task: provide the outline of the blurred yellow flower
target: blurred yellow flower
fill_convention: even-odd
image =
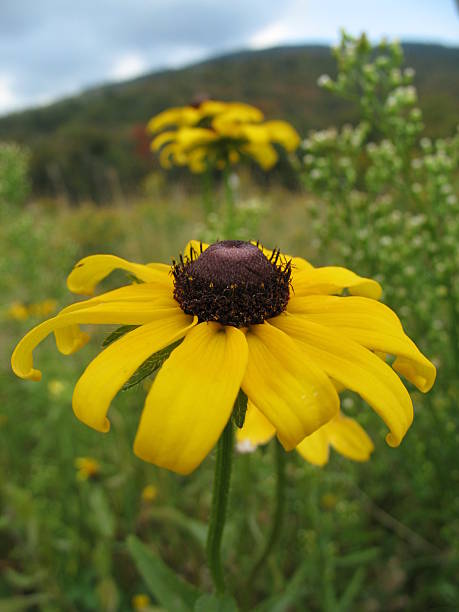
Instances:
[[[179,261],[169,265],[132,263],[112,255],[93,255],[78,262],[68,278],[68,288],[76,293],[92,294],[96,285],[115,269],[125,270],[140,281],[68,306],[52,318],[35,327],[19,342],[12,356],[13,371],[23,379],[40,380],[41,372],[33,367],[33,349],[52,332],[59,350],[66,355],[76,351],[88,341],[88,335],[80,330],[80,324],[111,324],[131,326],[116,338],[91,362],[74,388],[73,409],[79,419],[100,432],[108,432],[110,425],[107,415],[113,397],[138,373],[149,358],[158,372],[149,391],[134,443],[134,451],[141,459],[186,475],[200,464],[218,440],[230,417],[240,388],[250,401],[247,424],[258,411],[268,421],[263,430],[266,440],[275,432],[286,451],[296,448],[317,463],[325,463],[330,445],[350,457],[365,460],[373,448],[371,442],[353,421],[339,416],[339,400],[336,383],[359,394],[379,415],[390,429],[385,439],[390,446],[398,446],[413,421],[412,401],[398,374],[404,377],[425,393],[434,385],[436,369],[405,333],[396,314],[380,302],[381,285],[341,267],[315,268],[303,258],[287,256],[244,241],[223,241],[209,245],[190,241]],[[379,353],[396,356],[392,364],[380,358]],[[305,440],[309,435],[315,443],[313,451]]]
[[[321,498],[320,502],[323,509],[328,510],[333,510],[336,506],[338,502],[339,501],[337,496],[332,493],[325,493]]]
[[[51,396],[58,397],[61,395],[65,388],[65,384],[61,381],[57,379],[53,379],[48,382],[48,390]]]
[[[29,312],[27,306],[20,302],[17,301],[12,303],[9,307],[7,311],[7,317],[17,320],[26,320],[29,316]]]
[[[263,113],[257,108],[247,104],[236,102],[225,102],[208,100],[195,107],[183,107],[166,110],[149,121],[148,128],[152,134],[167,128],[175,127],[159,134],[153,139],[151,147],[154,152],[159,152],[159,160],[162,167],[169,169],[174,165],[181,166],[188,166],[192,172],[203,173],[208,167],[222,169],[229,165],[237,163],[246,157],[252,159],[265,170],[269,169],[278,161],[278,153],[273,145],[278,145],[290,153],[298,147],[300,139],[295,129],[286,121],[268,121],[263,123]]]
[[[32,316],[44,317],[52,313],[56,310],[57,306],[57,301],[53,299],[47,299],[40,302],[29,305],[29,311]]]
[[[31,304],[27,306],[23,303],[18,301],[12,303],[7,310],[7,317],[17,320],[24,320],[32,316],[44,317],[54,312],[57,306],[57,301],[52,299],[48,299],[41,302]]]
[[[149,606],[151,602],[150,597],[146,594],[140,593],[142,594],[137,594],[133,596],[132,601],[132,605],[134,610],[136,610],[140,611],[148,609]]]
[[[100,472],[100,465],[98,461],[90,457],[77,457],[74,463],[77,470],[77,479],[84,481],[96,477]]]
[[[141,497],[142,501],[147,502],[151,502],[155,500],[158,494],[157,488],[153,485],[146,485],[143,489],[141,495]]]
[[[330,446],[346,457],[355,461],[367,461],[374,449],[373,443],[362,427],[352,418],[345,417],[339,412],[335,417],[314,432],[297,445],[296,449],[303,458],[314,465],[323,466],[328,462]],[[267,443],[276,433],[275,428],[257,408],[250,402],[248,406],[243,428],[237,431],[237,440],[243,452],[247,450],[249,445],[254,450],[258,445]]]

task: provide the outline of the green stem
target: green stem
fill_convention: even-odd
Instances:
[[[207,226],[209,216],[212,211],[213,207],[212,198],[212,169],[208,166],[205,171],[202,175],[202,200],[204,217],[204,221]]]
[[[274,518],[268,538],[262,551],[252,570],[246,585],[252,586],[260,570],[267,560],[279,538],[281,530],[285,507],[285,494],[286,482],[285,467],[286,453],[276,438],[275,443],[276,477],[276,494]]]
[[[236,237],[234,235],[235,227],[234,194],[229,179],[230,173],[227,167],[223,173],[223,177],[225,196],[225,222],[224,226],[225,230],[225,239],[232,239]]]
[[[210,569],[216,592],[222,594],[225,590],[225,584],[221,556],[221,543],[226,516],[226,512],[228,501],[232,462],[233,440],[233,428],[231,420],[229,420],[218,442],[215,469],[211,512],[207,538],[207,560]]]

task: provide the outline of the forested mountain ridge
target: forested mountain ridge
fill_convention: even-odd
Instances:
[[[123,187],[132,189],[151,167],[152,161],[147,155],[142,137],[142,127],[151,116],[169,106],[186,104],[202,94],[216,99],[245,101],[260,107],[268,118],[288,119],[303,136],[309,131],[356,120],[354,108],[317,87],[317,78],[324,73],[332,75],[337,71],[329,47],[305,45],[254,51],[244,51],[212,59],[184,68],[153,73],[125,82],[100,86],[42,108],[32,109],[0,118],[0,140],[12,140],[27,144],[32,150],[32,172],[35,191],[50,194],[54,189],[52,175],[59,175],[59,179],[76,198],[95,197],[88,176],[109,170],[116,171]],[[415,80],[428,135],[448,135],[454,130],[459,118],[457,101],[459,97],[459,49],[427,44],[405,44],[405,65],[415,68]]]

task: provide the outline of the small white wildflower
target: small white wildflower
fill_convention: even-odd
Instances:
[[[252,444],[247,438],[246,440],[241,440],[236,443],[236,451],[241,454],[245,454],[252,453],[256,450],[257,446],[257,445]]]

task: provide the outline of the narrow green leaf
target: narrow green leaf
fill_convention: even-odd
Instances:
[[[348,584],[346,589],[338,604],[336,608],[336,612],[345,612],[352,609],[354,600],[358,595],[364,582],[367,573],[365,567],[359,567],[353,575],[351,580]]]
[[[300,598],[304,596],[308,589],[307,583],[307,579],[311,572],[309,560],[301,565],[283,589],[282,593],[270,597],[263,601],[254,608],[252,612],[286,612],[295,607]]]
[[[238,608],[235,600],[231,597],[227,595],[205,594],[200,597],[196,602],[194,609],[194,612],[237,612]]]
[[[117,340],[125,334],[137,328],[137,325],[123,325],[112,332],[106,337],[101,346],[104,348],[112,343]]]
[[[248,399],[245,393],[240,389],[233,408],[232,418],[233,422],[238,428],[242,428],[244,424],[247,407]]]
[[[96,487],[91,489],[89,496],[89,506],[91,510],[91,521],[94,526],[101,535],[106,538],[112,538],[115,531],[115,518],[104,490],[100,487]]]
[[[193,536],[198,543],[204,547],[206,542],[207,532],[207,525],[197,520],[190,518],[175,508],[171,507],[152,507],[149,512],[149,517],[163,521],[168,521],[187,532],[188,534]]]
[[[142,364],[123,386],[122,391],[128,390],[139,383],[159,369],[168,358],[173,350],[183,341],[181,339],[155,353],[142,363]]]
[[[195,587],[182,579],[135,536],[129,536],[127,540],[127,547],[136,564],[137,568],[142,576],[151,593],[162,606],[168,611],[181,612],[191,612],[194,608],[194,606],[201,594]]]
[[[368,563],[372,561],[379,556],[380,552],[379,547],[372,547],[367,549],[346,555],[335,559],[335,565],[338,567],[351,567],[355,565],[362,565]]]

